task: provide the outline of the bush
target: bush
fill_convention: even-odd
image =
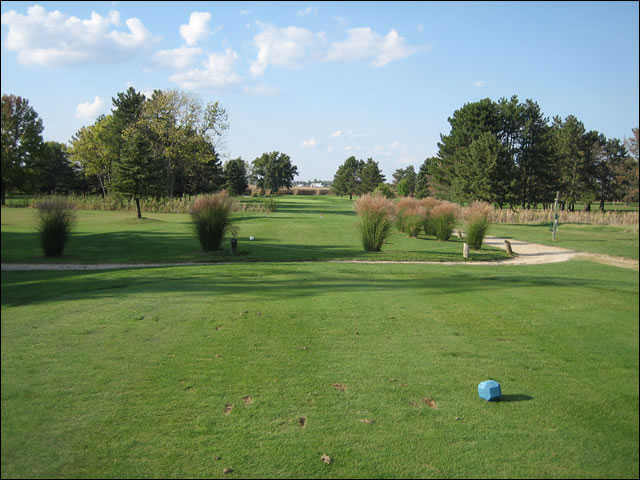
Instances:
[[[391,199],[395,198],[395,193],[393,189],[390,185],[384,183],[380,183],[374,190],[374,194],[378,194],[382,195],[388,199]]]
[[[431,213],[433,209],[442,203],[440,201],[432,197],[428,197],[420,200],[420,206],[424,209],[424,213],[423,228],[426,235],[435,236],[435,231],[432,224],[431,219]]]
[[[355,208],[357,213],[360,218],[360,225],[359,225],[363,247],[367,251],[380,251],[391,230],[391,213],[393,209],[393,204],[382,195],[377,195],[365,194],[357,199],[355,203]]]
[[[273,212],[277,210],[277,202],[275,198],[268,197],[264,197],[262,201],[263,207],[264,208],[266,212]]]
[[[470,248],[478,250],[481,249],[482,243],[489,226],[489,216],[493,209],[489,203],[476,201],[464,210],[464,214],[466,241]]]
[[[196,198],[191,209],[191,214],[193,225],[200,242],[201,246],[204,251],[211,251],[219,249],[225,234],[231,229],[231,214],[233,207],[233,200],[228,195],[226,191],[215,194],[204,195]]]
[[[75,221],[74,204],[63,197],[50,197],[36,203],[39,218],[38,227],[41,243],[45,256],[50,257],[61,256],[64,250],[65,245],[70,236],[71,230]]]
[[[444,241],[448,240],[451,236],[457,220],[458,212],[458,205],[448,202],[442,202],[433,208],[430,213],[430,228],[438,239]]]

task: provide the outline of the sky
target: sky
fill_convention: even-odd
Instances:
[[[44,139],[67,143],[78,129],[111,110],[111,99],[130,86],[147,94],[155,89],[181,89],[192,93],[205,103],[217,100],[229,113],[230,129],[219,146],[223,159],[240,157],[249,162],[264,153],[276,150],[288,154],[300,173],[296,180],[332,179],[339,165],[350,156],[376,159],[389,181],[394,171],[411,165],[418,169],[424,159],[437,153],[440,135],[449,133],[448,117],[466,103],[517,95],[521,100],[534,99],[547,117],[574,115],[588,128],[621,139],[631,136],[631,129],[638,126],[639,54],[638,2],[116,2],[1,2],[1,93],[26,97],[44,122]]]

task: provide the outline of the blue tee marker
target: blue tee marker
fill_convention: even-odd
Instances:
[[[482,381],[478,386],[478,392],[480,397],[488,401],[494,401],[499,399],[501,395],[501,391],[500,384],[493,380]]]

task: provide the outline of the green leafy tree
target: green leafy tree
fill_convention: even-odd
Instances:
[[[400,193],[400,190],[398,190],[399,195],[404,196],[413,196],[415,192],[417,177],[414,167],[411,165],[403,169],[401,168],[396,170],[393,174],[394,183],[398,189],[401,182],[403,183],[402,189],[404,193]]]
[[[280,188],[291,188],[293,184],[293,180],[298,173],[296,166],[292,164],[289,156],[284,153],[275,151],[268,153],[264,153],[252,162],[252,176],[256,184],[262,191],[269,190],[273,194],[277,194]]]
[[[28,100],[14,95],[2,95],[1,100],[1,192],[1,201],[3,206],[5,203],[7,190],[22,189],[26,184],[35,160],[40,155],[43,144],[42,136],[43,124],[36,111],[29,104]]]
[[[239,157],[231,160],[225,163],[224,168],[225,186],[231,195],[242,195],[248,187],[247,163]]]
[[[639,149],[639,128],[632,128],[633,136],[625,140],[625,144],[629,153],[623,164],[619,166],[616,171],[616,183],[620,186],[622,199],[626,202],[638,202],[640,198],[639,191],[639,157],[638,153]]]
[[[373,192],[378,185],[385,182],[385,177],[382,173],[377,162],[376,162],[371,158],[369,158],[366,163],[363,163],[360,168],[360,186],[359,193],[363,194]]]
[[[138,123],[143,122],[148,129],[154,133],[154,149],[163,161],[165,174],[164,183],[165,194],[169,196],[186,193],[198,193],[199,187],[211,192],[220,187],[223,182],[221,163],[215,149],[216,142],[228,129],[228,119],[226,111],[216,102],[203,103],[191,95],[178,90],[161,91],[156,89],[151,98],[144,103]]]
[[[349,195],[350,201],[353,197],[353,195],[359,193],[361,186],[361,169],[364,163],[363,161],[351,156],[339,167],[334,177],[332,188],[337,195]]]
[[[69,152],[72,160],[81,166],[86,176],[96,179],[103,197],[111,190],[113,165],[119,161],[120,137],[113,125],[115,120],[112,115],[99,117],[93,125],[83,127],[75,133],[71,140]]]

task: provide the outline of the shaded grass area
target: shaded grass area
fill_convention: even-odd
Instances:
[[[411,238],[395,231],[381,252],[363,252],[358,231],[358,220],[349,200],[333,197],[285,197],[278,199],[278,211],[267,215],[249,211],[235,213],[233,219],[239,230],[238,256],[232,256],[228,239],[224,241],[222,250],[210,253],[203,252],[193,231],[189,216],[185,214],[145,214],[145,219],[139,220],[130,212],[92,211],[79,211],[77,226],[61,258],[47,259],[43,256],[35,229],[34,211],[30,209],[2,209],[2,263],[143,263],[174,262],[261,261],[329,260],[336,259],[452,261],[462,261],[462,244],[455,240],[441,242],[432,237]],[[471,253],[471,260],[495,260],[507,258],[503,250],[485,248]],[[254,242],[248,239],[254,235]],[[244,199],[250,202],[256,199]]]
[[[623,227],[599,225],[569,224],[561,224],[559,227],[557,240],[552,242],[551,224],[531,225],[517,225],[491,224],[488,234],[503,237],[571,249],[578,251],[618,256],[634,259],[639,259],[638,232],[628,227]]]
[[[234,469],[224,477],[560,477],[638,477],[638,273],[586,262],[573,261],[561,264],[521,267],[449,267],[406,265],[286,264],[227,265],[99,272],[2,272],[2,477],[223,477],[223,468]],[[501,382],[505,402],[489,403],[477,398],[477,383],[490,377]],[[320,461],[323,453],[333,458],[329,466]]]

